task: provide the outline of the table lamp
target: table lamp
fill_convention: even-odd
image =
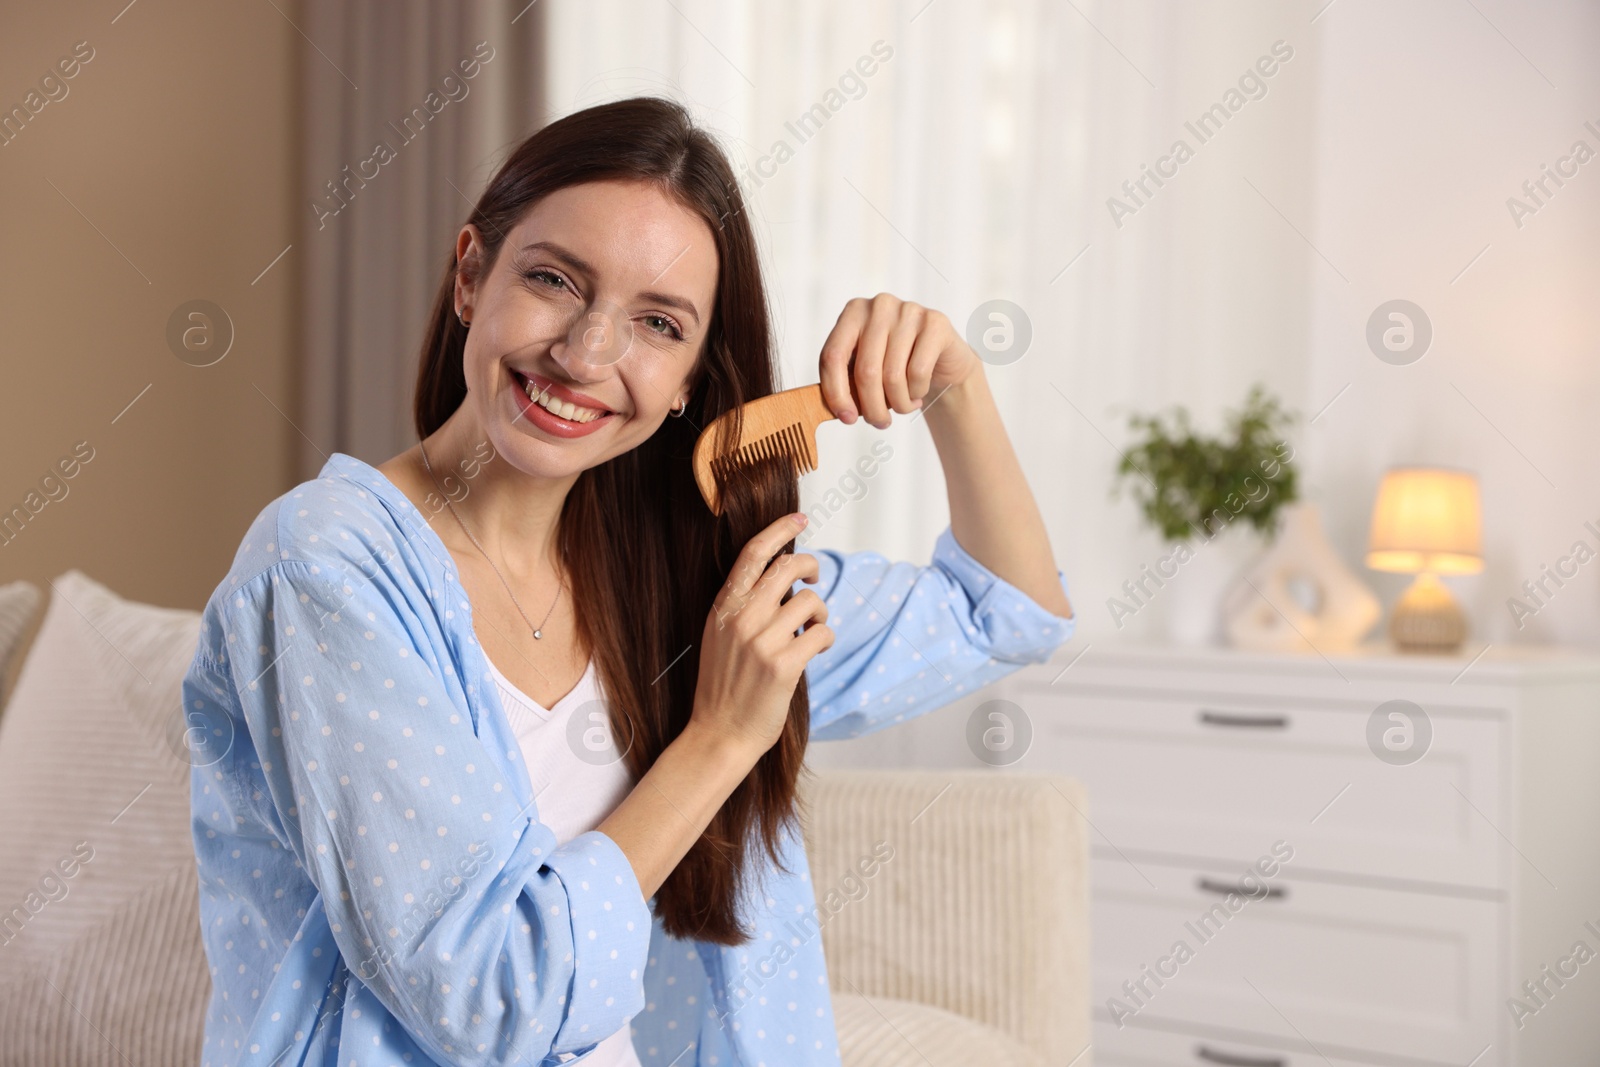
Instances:
[[[1444,653],[1456,650],[1466,636],[1466,620],[1461,608],[1438,575],[1476,574],[1482,570],[1480,502],[1476,476],[1464,471],[1438,468],[1398,467],[1388,470],[1380,485],[1372,517],[1366,565],[1377,570],[1417,574],[1416,579],[1392,608],[1389,632],[1396,646],[1403,651]]]

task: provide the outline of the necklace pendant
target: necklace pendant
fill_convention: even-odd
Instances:
[[[539,629],[535,629],[533,632],[533,637],[536,639],[542,639],[542,631]]]

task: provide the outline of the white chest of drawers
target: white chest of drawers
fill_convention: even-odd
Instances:
[[[1274,1067],[1363,1064],[1545,1067],[1600,1064],[1600,659],[1566,652],[1491,648],[1479,658],[1399,656],[1379,650],[1329,658],[1073,643],[1048,664],[1024,668],[981,693],[911,722],[844,744],[819,746],[813,761],[823,765],[973,766],[968,720],[999,710],[1027,751],[1007,768],[1068,774],[1087,784],[1094,833],[1091,912],[1096,1064]],[[1258,863],[1256,898],[1227,896]]]

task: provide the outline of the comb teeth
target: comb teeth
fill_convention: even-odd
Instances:
[[[730,455],[713,460],[712,467],[718,476],[725,477],[737,468],[768,459],[786,459],[796,473],[814,470],[805,441],[804,432],[799,424],[791,424],[773,433],[743,445]]]

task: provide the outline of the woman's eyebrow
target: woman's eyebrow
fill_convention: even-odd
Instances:
[[[542,250],[563,261],[575,271],[592,277],[597,273],[594,267],[569,250],[551,241],[538,241],[523,246],[522,252]],[[640,298],[646,301],[675,308],[693,317],[697,327],[701,320],[698,310],[692,302],[684,298],[657,291],[647,291],[639,294]]]
[[[537,241],[523,246],[522,251],[527,252],[539,250],[545,251],[562,260],[569,266],[577,271],[591,276],[596,273],[593,267],[576,254],[553,242],[547,241]]]
[[[679,309],[694,318],[697,327],[700,323],[700,316],[693,303],[685,299],[668,294],[654,291],[649,291],[640,293],[640,298],[646,301]]]

